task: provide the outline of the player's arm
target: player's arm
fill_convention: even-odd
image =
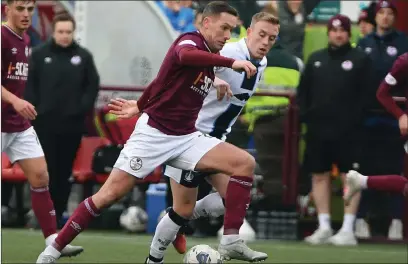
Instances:
[[[214,82],[214,86],[217,90],[217,98],[220,102],[225,96],[226,94],[228,100],[231,98],[233,94],[231,90],[230,85],[225,81],[217,77],[215,77]]]
[[[94,105],[99,89],[100,79],[98,72],[93,59],[93,57],[89,52],[89,56],[85,69],[86,74],[85,75],[86,80],[85,81],[85,86],[84,93],[81,100],[81,104],[82,110],[86,112],[92,109]]]
[[[400,56],[395,62],[391,70],[387,75],[380,85],[379,89],[377,91],[377,98],[387,111],[392,114],[395,118],[400,119],[405,113],[397,104],[394,100],[390,92],[394,87],[398,87],[398,84],[403,82],[404,78],[406,78],[407,70],[407,63]]]
[[[13,105],[15,102],[19,100],[19,98],[12,93],[8,91],[5,87],[2,86],[1,100],[6,103],[11,104]]]
[[[236,60],[229,58],[216,54],[205,51],[199,50],[196,43],[190,39],[183,39],[176,45],[175,49],[176,55],[180,64],[184,66],[207,67],[226,67],[231,68],[235,70],[242,70],[247,72],[248,79],[256,73],[256,68],[251,62],[244,60]]]
[[[18,113],[25,118],[32,120],[36,119],[37,113],[33,105],[25,100],[19,98],[12,93],[8,91],[5,87],[2,86],[2,92],[1,96],[2,102],[8,103],[11,104],[16,111]]]

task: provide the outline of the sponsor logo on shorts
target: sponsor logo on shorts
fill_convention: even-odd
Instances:
[[[129,164],[131,169],[135,171],[137,171],[141,169],[142,167],[142,159],[138,157],[132,157],[130,160]]]

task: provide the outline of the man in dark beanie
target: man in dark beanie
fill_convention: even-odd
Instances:
[[[369,6],[361,10],[360,14],[359,15],[358,23],[360,31],[360,37],[364,37],[374,31],[376,25],[375,18],[375,13],[376,3],[372,2]]]
[[[334,235],[331,226],[330,212],[331,180],[330,175],[332,164],[336,164],[343,179],[356,161],[354,147],[358,138],[356,134],[361,122],[362,88],[370,81],[370,60],[364,52],[358,49],[352,48],[350,41],[351,33],[351,21],[346,15],[335,15],[328,21],[328,47],[314,52],[309,58],[299,84],[297,95],[301,121],[307,125],[307,132],[305,136],[306,147],[305,158],[305,166],[312,175],[312,193],[318,214],[319,227],[312,235],[305,238],[306,242],[310,244],[320,244],[331,243],[335,245],[356,245],[357,241],[354,236],[353,230],[355,217],[359,201],[359,195],[355,196],[349,206],[344,207],[344,215],[343,224],[339,232]]]

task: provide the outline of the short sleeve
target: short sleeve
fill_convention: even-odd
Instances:
[[[408,67],[408,62],[406,58],[408,56],[400,56],[395,62],[392,68],[385,78],[385,82],[389,85],[391,86],[395,86],[404,81],[404,78],[406,78],[408,73],[407,71]]]

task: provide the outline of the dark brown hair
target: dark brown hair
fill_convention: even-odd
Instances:
[[[238,11],[227,3],[223,1],[213,1],[206,5],[206,6],[203,11],[203,18],[210,16],[219,15],[222,13],[227,13],[236,17],[238,17]]]
[[[68,21],[72,23],[73,24],[73,28],[75,31],[76,27],[76,23],[73,17],[67,12],[66,13],[62,13],[55,16],[53,21],[52,24],[52,29],[55,30],[55,25],[59,22],[66,22]]]

